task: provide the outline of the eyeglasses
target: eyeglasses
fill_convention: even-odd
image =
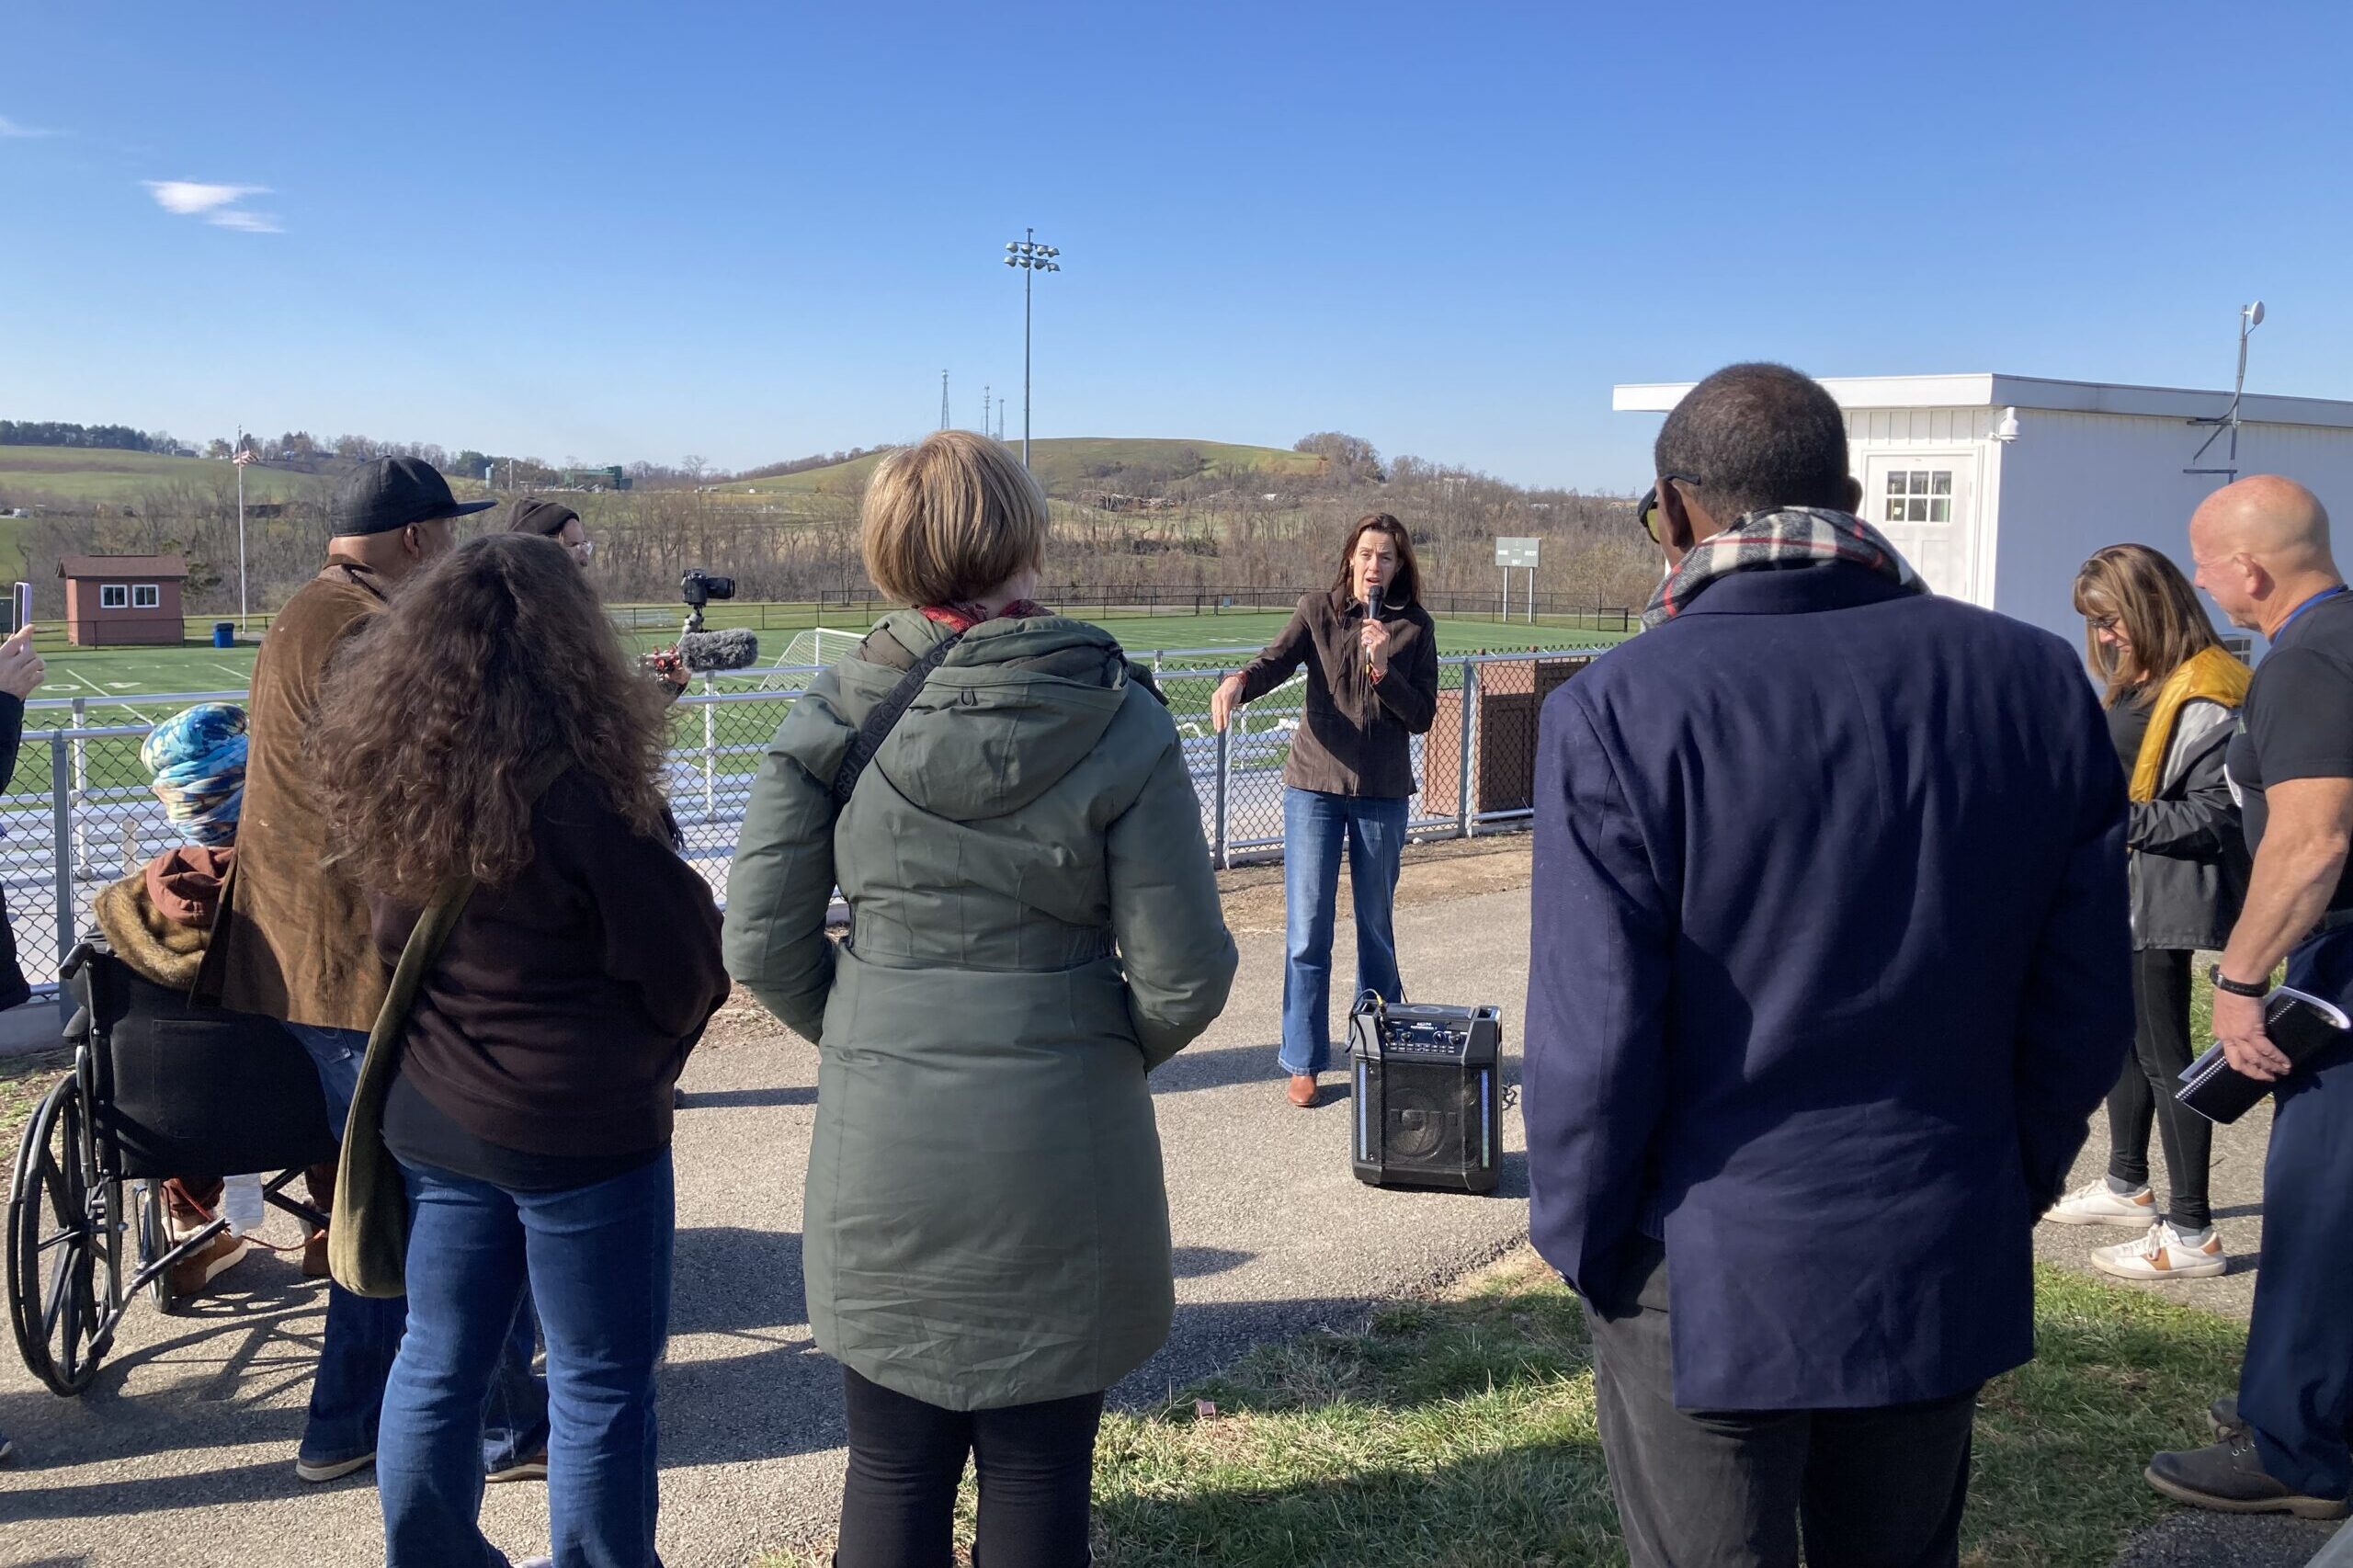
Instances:
[[[591,540],[583,540],[579,544],[563,546],[584,565],[592,560],[595,551],[595,541]]]
[[[1658,480],[1643,494],[1637,506],[1637,520],[1654,543],[1661,543],[1655,521],[1655,515],[1660,502],[1659,484],[1671,481],[1697,487],[1703,487],[1703,482],[1695,477],[1674,473],[1658,475]]]
[[[2121,624],[2120,616],[2112,614],[2088,618],[2088,623],[2094,631],[2104,632],[2112,632],[2118,630]]]

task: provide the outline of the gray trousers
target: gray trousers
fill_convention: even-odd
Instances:
[[[1801,1532],[1808,1568],[1954,1568],[1968,1478],[1976,1391],[1926,1403],[1867,1409],[1707,1413],[1676,1409],[1665,1261],[1662,1250],[1633,1300],[1606,1314],[1587,1301],[1599,1426],[1612,1490],[1631,1568],[1799,1568]]]

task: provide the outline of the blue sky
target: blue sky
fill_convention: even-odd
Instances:
[[[464,6],[16,6],[0,20],[0,416],[133,423],[189,437],[302,426],[601,462],[699,454],[727,467],[914,436],[936,423],[939,369],[951,369],[958,423],[977,424],[983,383],[1019,395],[1020,288],[1001,250],[1029,223],[1066,254],[1038,296],[1036,434],[1167,436],[1279,444],[1324,427],[1523,482],[1624,488],[1641,482],[1654,421],[1608,412],[1612,382],[1692,377],[1734,358],[1776,357],[1822,375],[1983,370],[2188,385],[2227,382],[2237,306],[2264,297],[2252,390],[2353,398],[2352,23],[2344,6],[2044,4],[1979,8],[1741,5],[623,6],[480,2]],[[231,199],[155,183],[259,187]]]

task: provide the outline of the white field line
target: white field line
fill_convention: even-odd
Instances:
[[[153,724],[153,721],[137,709],[120,702],[116,694],[107,690],[75,669],[68,668],[65,673],[79,682],[98,697],[107,700],[109,709],[128,711],[141,723]],[[104,715],[97,716],[97,722],[103,727],[105,721]]]

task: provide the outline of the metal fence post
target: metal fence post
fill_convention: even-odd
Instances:
[[[1216,759],[1213,817],[1212,862],[1223,869],[1231,868],[1229,820],[1230,785],[1230,757],[1232,722],[1230,718],[1227,727],[1216,731]]]
[[[710,699],[715,689],[712,677],[706,673],[703,681],[703,776],[704,818],[707,824],[715,813],[715,766],[716,745],[715,722],[717,704]]]
[[[57,962],[60,969],[74,949],[75,934],[74,880],[72,853],[73,812],[71,799],[72,763],[63,732],[52,730],[50,734],[51,756],[52,862],[57,934]]]
[[[1457,837],[1472,837],[1473,820],[1473,740],[1479,665],[1467,658],[1464,663],[1460,713],[1460,743]]]
[[[83,802],[87,789],[86,743],[78,733],[87,728],[87,705],[85,697],[76,695],[71,700],[72,726],[76,737],[71,742],[72,782],[75,806]],[[76,871],[85,872],[89,869],[88,848],[79,827],[79,812],[74,815],[75,830],[73,839],[73,863]]]

